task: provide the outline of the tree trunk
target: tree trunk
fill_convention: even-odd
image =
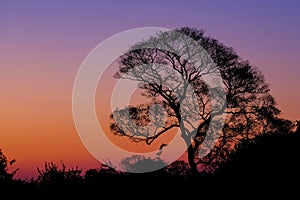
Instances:
[[[188,148],[188,162],[190,166],[192,175],[194,175],[198,174],[197,166],[195,162],[195,150],[191,144]]]

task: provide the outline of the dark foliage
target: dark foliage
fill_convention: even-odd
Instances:
[[[282,121],[279,117],[280,112],[274,99],[270,93],[270,88],[260,70],[238,56],[234,49],[223,44],[217,40],[205,35],[204,31],[185,27],[173,31],[160,33],[155,36],[134,45],[120,59],[119,70],[114,77],[138,82],[143,95],[148,98],[149,102],[139,105],[131,105],[126,108],[116,109],[111,116],[112,121],[111,130],[116,135],[130,138],[135,142],[144,142],[150,145],[164,134],[169,134],[171,129],[180,129],[182,138],[186,145],[188,154],[188,160],[192,173],[196,174],[200,168],[206,171],[212,171],[228,158],[238,145],[245,140],[254,139],[260,135],[272,133],[274,129],[280,129]],[[220,74],[224,91],[220,91],[220,87],[208,86],[203,77],[214,74]],[[217,130],[218,123],[211,125],[212,119],[217,119],[224,114],[225,116],[223,130]],[[209,124],[218,137],[207,135]],[[190,94],[187,89],[190,84],[193,88],[194,96]],[[221,103],[226,95],[226,105]],[[211,97],[209,90],[216,91]],[[216,142],[214,146],[210,147],[212,141]],[[197,155],[204,153],[203,158]],[[217,106],[212,107],[213,101]],[[194,61],[201,58],[200,62]],[[205,151],[210,152],[205,155]]]

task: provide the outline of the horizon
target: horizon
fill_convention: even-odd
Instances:
[[[72,113],[72,94],[74,81],[79,67],[91,50],[101,42],[113,35],[130,29],[142,27],[163,27],[172,29],[186,26],[204,30],[206,35],[216,39],[227,46],[233,47],[239,56],[261,71],[271,89],[271,93],[277,101],[283,117],[294,121],[300,119],[300,96],[297,92],[300,81],[298,77],[300,73],[298,52],[300,52],[300,27],[298,22],[300,18],[300,2],[288,1],[257,1],[247,2],[229,1],[225,2],[221,1],[199,1],[173,3],[156,1],[152,2],[144,2],[132,1],[130,5],[123,2],[89,2],[53,1],[49,2],[29,1],[25,2],[9,1],[1,1],[0,6],[0,75],[1,104],[0,125],[0,148],[9,160],[16,159],[13,168],[21,168],[15,177],[28,179],[37,176],[37,167],[43,167],[45,162],[65,163],[68,168],[77,166],[83,170],[100,167],[100,162],[92,156],[82,143],[76,130]],[[98,116],[110,113],[107,107],[102,108],[102,112],[98,110]],[[100,95],[109,96],[109,92]],[[115,140],[124,141],[119,138]]]

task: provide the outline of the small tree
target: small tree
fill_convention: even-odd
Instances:
[[[14,175],[15,175],[18,170],[18,169],[15,170],[11,172],[10,173],[8,167],[12,165],[15,161],[15,159],[14,159],[10,161],[8,161],[6,156],[2,153],[1,148],[0,151],[0,183],[2,182],[9,181],[13,180]]]

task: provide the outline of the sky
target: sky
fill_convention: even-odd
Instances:
[[[74,81],[80,65],[93,48],[106,39],[113,35],[130,29],[144,27],[162,27],[172,29],[187,26],[205,30],[206,34],[235,49],[239,56],[261,70],[270,86],[272,95],[276,98],[279,107],[282,111],[282,116],[292,120],[300,119],[300,96],[298,88],[300,84],[300,69],[299,64],[300,41],[299,37],[300,33],[300,2],[291,0],[284,1],[262,0],[244,1],[232,0],[224,1],[220,0],[204,1],[161,1],[157,0],[149,1],[70,1],[66,0],[58,1],[16,1],[0,0],[0,148],[8,158],[16,158],[15,168],[20,168],[17,177],[24,178],[36,177],[36,167],[42,167],[45,161],[63,162],[70,167],[78,166],[84,169],[99,167],[100,162],[92,156],[82,143],[75,128],[72,112],[72,93]]]

